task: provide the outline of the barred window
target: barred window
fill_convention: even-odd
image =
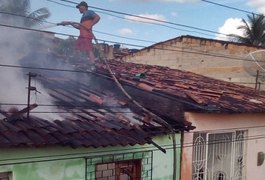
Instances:
[[[129,161],[123,161],[111,163],[103,164],[98,164],[96,167],[96,180],[140,180],[141,178],[141,160],[133,160]]]
[[[245,140],[246,131],[234,131],[236,132],[212,133],[195,133],[193,141],[193,159],[192,163],[193,167],[192,174],[193,180],[226,180],[231,179],[244,180],[245,155]]]
[[[152,180],[153,151],[145,151],[143,152],[130,152],[122,154],[112,154],[99,156],[87,157],[86,160],[86,180],[142,180]]]

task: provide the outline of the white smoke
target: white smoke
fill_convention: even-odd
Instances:
[[[28,72],[26,73],[25,69],[12,67],[8,67],[5,65],[15,66],[17,67],[22,66],[20,60],[27,55],[33,50],[30,48],[35,46],[30,43],[34,43],[31,38],[32,32],[25,30],[10,27],[0,26],[0,65],[0,102],[1,104],[0,109],[4,111],[8,111],[12,107],[16,106],[20,110],[27,106],[20,106],[17,104],[27,104],[28,94],[28,88],[27,90],[28,82],[28,73],[32,70],[27,69]],[[31,104],[35,103],[40,104],[53,104],[52,99],[45,90],[42,85],[32,79],[32,86],[36,87],[40,94],[35,95],[33,91],[31,91]],[[9,26],[14,26],[18,27],[23,24],[17,19],[8,19],[0,17],[1,22]],[[54,119],[60,119],[59,115],[48,113],[42,114],[36,113],[32,113],[32,115],[42,118],[53,120]],[[39,106],[33,111],[38,112],[51,112],[55,110],[50,106],[47,107]],[[4,105],[6,104],[15,104],[13,105]],[[38,41],[42,41],[39,38]]]

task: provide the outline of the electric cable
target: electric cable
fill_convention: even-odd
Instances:
[[[123,106],[113,105],[80,105],[77,103],[81,103],[77,101],[76,103],[78,104],[69,105],[68,103],[62,104],[63,103],[57,104],[38,104],[38,106],[49,107],[55,107],[53,106],[62,107],[80,107],[84,108],[88,107],[97,108],[119,108]],[[0,103],[0,106],[25,106],[28,104],[18,103]]]
[[[163,126],[167,128],[170,132],[172,138],[173,146],[173,180],[176,180],[176,168],[177,164],[176,159],[177,158],[176,151],[176,144],[175,129],[165,120],[156,114],[146,108],[137,101],[134,99],[132,97],[124,88],[118,79],[116,78],[115,73],[114,73],[109,65],[105,56],[100,50],[98,42],[94,34],[93,36],[96,43],[96,46],[99,52],[100,56],[99,58],[104,62],[111,76],[118,87],[121,91],[131,102],[133,104],[141,110],[150,115],[153,119],[153,121],[154,121]],[[166,153],[166,151],[162,148],[156,144],[152,144],[163,152]]]
[[[109,12],[123,15],[139,18],[157,22],[162,23],[173,25],[187,28],[192,29],[193,29],[206,32],[210,33],[223,35],[227,36],[231,36],[228,34],[226,34],[214,31],[201,28],[195,27],[188,25],[181,24],[167,21],[161,20],[156,19],[152,18],[145,17],[131,14],[117,11],[111,10],[106,9],[93,6],[89,6],[90,8],[94,8],[95,9]],[[78,3],[68,0],[59,0],[65,2],[66,2],[77,5]]]
[[[102,113],[107,114],[114,113],[129,114],[137,114],[133,112],[120,111],[116,111],[109,109],[111,110],[107,109],[109,110],[108,112],[105,108],[104,110],[106,110],[106,112],[104,111],[105,112],[100,112],[98,109],[96,113],[95,111],[97,110],[93,111],[90,111],[90,108],[89,110],[81,111],[77,112],[79,111],[72,111],[74,112],[68,111],[32,111],[29,113],[34,114],[54,114],[52,113],[61,114],[95,114]],[[0,111],[0,113],[10,113],[7,111]],[[93,110],[92,108],[91,110]]]
[[[94,30],[92,31],[96,32],[100,34],[103,34],[111,36],[125,39],[138,41],[152,43],[157,43],[153,41],[143,40],[144,39],[130,38],[126,37],[112,34],[103,32],[101,31]],[[6,14],[8,15],[21,17],[25,18],[29,18],[38,21],[36,20],[40,20],[38,18],[28,17],[26,16],[13,13],[6,12],[0,11],[0,14]],[[57,26],[58,23],[51,22],[44,20],[46,21],[42,21],[48,24],[55,25]],[[31,29],[24,27],[20,27],[23,28],[25,30],[33,30],[37,31],[40,29],[33,29],[29,28]],[[56,34],[58,33],[56,32],[52,32],[50,33],[54,33]],[[67,35],[65,34],[57,34],[59,35]],[[50,31],[43,31],[45,32],[49,32]],[[74,36],[72,35],[68,34],[70,35],[68,36]],[[70,28],[72,27],[66,26]],[[9,26],[8,24],[7,26]],[[40,31],[42,31],[41,29]]]
[[[49,24],[56,25],[56,24],[45,20],[41,20],[37,18],[25,16],[26,15],[22,15],[10,12],[0,11],[0,14],[4,14],[12,16],[22,17],[27,19],[31,19],[37,21],[41,21]]]
[[[114,15],[110,13],[107,13],[101,10],[102,11],[98,10],[96,10],[94,11],[99,13],[108,15],[114,17],[121,19],[126,20],[137,22],[141,22],[142,23],[155,25],[165,27],[176,30],[187,32],[193,33],[200,34],[208,36],[213,36],[212,34],[202,33],[204,32],[192,31],[190,30],[177,28],[163,24],[159,23],[153,23],[153,22],[137,20],[125,18],[120,16]],[[47,0],[45,1],[49,1],[66,7],[75,8],[74,6],[66,5],[62,3],[59,3],[53,0]],[[96,31],[94,30],[94,32],[98,32]]]
[[[104,34],[108,34],[108,35],[122,38],[134,40],[145,42],[147,42],[149,41],[144,40],[137,39],[135,38],[126,38],[121,36],[113,35],[112,35],[108,33],[104,33],[99,31],[95,31],[95,32]],[[12,13],[4,12],[0,12],[1,13],[7,14],[11,15],[24,17],[27,18],[31,18],[29,17],[28,17]],[[72,36],[72,35],[61,33],[56,33],[59,35]],[[55,25],[58,23],[53,23],[46,21],[45,22]],[[30,30],[32,29],[24,28],[22,29],[27,30],[25,29]],[[38,20],[37,18],[33,18],[31,19]],[[102,40],[100,41],[107,42],[106,40]],[[126,44],[124,45],[129,45],[134,46],[131,44]],[[47,33],[50,31],[42,31]],[[39,30],[35,29],[33,30],[37,31]],[[55,32],[51,32],[49,33],[53,33]],[[63,4],[61,3],[60,3],[61,5]],[[137,45],[136,45],[136,46],[140,47]],[[118,42],[113,42],[116,43]],[[202,52],[204,51],[199,51]],[[46,0],[48,1],[50,0]],[[53,0],[52,2],[54,2]],[[71,5],[70,7],[72,7]],[[151,42],[150,40],[149,43],[150,42]],[[205,54],[204,52],[203,54]]]
[[[82,71],[72,70],[66,70],[49,68],[40,68],[34,67],[20,66],[10,65],[6,65],[0,64],[0,67],[18,68],[24,68],[29,69],[42,70],[53,71],[57,71],[72,72],[84,73],[88,74],[86,73],[98,74],[95,72]],[[183,100],[176,99],[174,100],[182,103],[188,104],[192,106],[200,109],[207,110],[207,107],[204,107],[190,102]]]
[[[230,59],[239,60],[251,61],[253,60],[242,59],[242,57],[238,57],[226,55],[213,53],[206,53],[202,51],[198,50],[187,50],[179,49],[181,50],[174,49],[170,49],[155,47],[152,48],[156,49],[170,51],[183,52],[197,54],[208,56],[219,57]],[[14,26],[12,25],[0,24],[0,26],[9,28],[13,28],[18,29],[32,31],[44,33],[53,34],[61,35],[66,36],[79,37],[70,34],[55,32],[47,31],[36,29],[29,28],[23,27]],[[112,41],[97,39],[103,42],[116,43],[117,45],[117,43],[126,45],[131,46],[142,48],[149,48],[141,45],[140,45],[124,43]],[[55,24],[54,22],[53,24]]]
[[[200,0],[203,2],[215,5],[226,8],[234,10],[241,12],[247,13],[248,14],[252,14],[260,16],[260,14],[259,14],[245,10],[230,6],[229,6],[222,4],[214,2],[207,0]]]
[[[251,58],[260,69],[262,69],[263,72],[265,72],[265,68],[262,67],[259,63],[253,56],[252,54],[255,52],[255,53],[260,52],[265,52],[265,48],[264,50],[258,50],[251,53],[249,53],[249,54]],[[260,61],[263,62],[265,61]]]
[[[152,47],[152,48],[160,50],[170,51],[177,52],[183,52],[187,53],[203,55],[207,56],[216,57],[220,57],[231,60],[231,59],[235,60],[244,61],[251,61],[253,60],[243,59],[241,58],[243,57],[236,57],[227,55],[217,54],[213,54],[201,52],[201,51],[199,52],[187,50],[168,49],[164,48],[156,47]],[[10,25],[0,24],[0,26],[9,28],[13,28],[18,29],[32,31],[41,32],[51,34],[55,34],[67,36],[74,36],[64,33],[53,33],[55,32],[41,30],[28,28],[22,27],[12,26]],[[149,48],[141,45],[130,44],[126,43],[119,43],[122,44],[137,47],[145,48]],[[118,43],[120,42],[111,41],[108,41],[99,39],[97,39],[103,42]],[[77,37],[76,35],[75,37]]]
[[[94,110],[92,111],[87,110],[83,111],[76,111],[74,110],[79,110],[78,108],[76,109],[69,109],[75,111],[58,111],[54,112],[48,111],[44,112],[38,111],[32,111],[31,113],[35,114],[42,113],[50,113],[75,114],[94,113],[101,113],[106,114],[111,113],[132,114],[136,114],[133,112],[120,111],[116,111],[115,112],[115,108],[122,109],[123,109],[123,107],[117,106],[113,107],[114,109],[103,109],[104,107],[95,107],[91,106],[93,107],[87,107],[92,109],[90,110]],[[258,125],[254,126],[248,126],[236,127],[224,128],[220,128],[212,130],[208,129],[203,129],[199,131],[194,130],[190,131],[184,132],[184,134],[190,134],[206,132],[226,131],[236,130],[247,129],[265,128],[265,125]],[[105,110],[102,113],[99,109],[95,110],[92,108],[97,108]],[[0,113],[4,112],[5,113],[10,113],[7,111],[0,111]],[[78,107],[86,108],[86,107],[80,106]],[[22,104],[25,106],[28,104]],[[38,108],[40,106],[42,106],[38,104]],[[53,105],[51,106],[55,106],[57,105]],[[2,105],[1,103],[0,106]],[[65,107],[64,105],[63,107]],[[108,106],[107,108],[109,108]],[[110,111],[107,111],[108,110]],[[95,112],[96,111],[98,112]]]
[[[109,150],[105,151],[91,152],[75,153],[61,154],[57,155],[41,156],[32,156],[20,158],[0,159],[0,162],[5,162],[6,160],[6,163],[0,163],[0,166],[4,166],[8,165],[17,164],[32,163],[45,162],[63,160],[77,159],[84,158],[86,159],[90,157],[110,155],[111,154],[103,154],[112,152],[111,156],[112,155],[115,155],[115,152],[121,153],[134,151],[135,150],[139,150],[139,152],[140,152],[144,151],[142,147],[136,148],[134,146],[134,148],[126,150]],[[205,144],[198,145],[194,145],[194,143],[190,143],[191,145],[180,146],[182,145],[180,144],[176,147],[180,149],[185,148],[191,148],[197,146],[204,146],[211,145],[237,142],[246,141],[265,139],[265,134],[260,134],[262,135],[248,136],[248,138],[244,137],[244,138],[238,140],[224,141],[220,142],[220,140],[217,142],[205,142]],[[173,149],[172,148],[172,144],[167,144],[169,145],[163,145],[162,147],[167,150]],[[145,148],[145,150],[150,151],[160,151],[160,150],[152,148],[153,147],[147,147],[149,148]],[[43,158],[48,158],[50,159],[38,160],[36,159],[41,159]],[[18,162],[7,162],[9,161],[20,161]],[[68,157],[70,156],[76,156],[74,157]],[[56,157],[60,157],[61,158],[56,158]]]
[[[129,40],[133,40],[138,41],[152,43],[157,43],[157,42],[145,40],[134,38],[130,38],[122,36],[112,34],[103,32],[101,31],[94,30],[94,32],[96,32],[100,34],[104,34],[110,36],[121,38]],[[0,14],[5,14],[15,16],[21,17],[28,18],[35,20],[39,20],[40,19],[29,17],[26,16],[13,13],[6,12],[0,11]],[[54,25],[56,25],[59,23],[48,22],[50,21],[43,21],[46,23]],[[161,26],[163,26],[177,30],[182,30],[180,29],[174,28],[169,26],[163,25]],[[65,34],[59,34],[57,35],[67,35]],[[57,33],[55,32],[50,32],[53,33],[57,34]],[[66,26],[67,27],[71,28],[72,27]],[[68,36],[74,36],[72,35],[68,34],[70,35]],[[191,32],[195,32],[193,31],[188,31]],[[152,23],[151,23],[149,24],[154,24]],[[34,30],[39,30],[37,29],[36,29]],[[185,31],[184,29],[183,31]]]

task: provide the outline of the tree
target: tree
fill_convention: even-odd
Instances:
[[[254,14],[246,16],[248,17],[248,21],[244,19],[242,19],[242,21],[244,25],[239,26],[238,29],[241,29],[243,32],[243,36],[233,34],[232,36],[235,40],[235,41],[243,43],[252,45],[261,46],[265,45],[265,16],[261,14],[260,15]]]
[[[43,23],[50,15],[50,13],[47,8],[41,8],[36,10],[32,12],[30,12],[30,0],[0,0],[0,12],[2,12],[2,19],[9,23],[13,24],[14,23],[18,23],[22,26],[29,27],[35,26]]]

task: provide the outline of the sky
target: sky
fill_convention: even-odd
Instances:
[[[100,15],[101,19],[99,23],[95,25],[93,29],[96,37],[100,42],[104,41],[109,44],[119,43],[124,47],[140,49],[147,46],[183,35],[189,35],[213,39],[218,39],[227,40],[222,34],[242,34],[237,28],[241,23],[242,18],[247,19],[247,13],[234,10],[219,6],[200,0],[87,0],[90,9]],[[68,3],[62,0],[31,0],[31,11],[44,7],[48,8],[51,13],[51,17],[46,21],[50,22],[44,25],[41,29],[58,33],[77,36],[80,33],[75,29],[68,26],[64,26],[48,28],[51,23],[57,23],[63,21],[71,21],[80,22],[81,13],[74,6],[81,1],[76,0],[70,0],[74,3]],[[213,2],[251,12],[265,14],[265,0],[210,0]],[[130,16],[128,14],[156,19],[160,20],[160,22],[153,21],[145,24],[146,19],[141,19]],[[66,39],[69,36],[59,36]],[[162,21],[169,23],[162,23]],[[200,29],[206,30],[201,31]]]

